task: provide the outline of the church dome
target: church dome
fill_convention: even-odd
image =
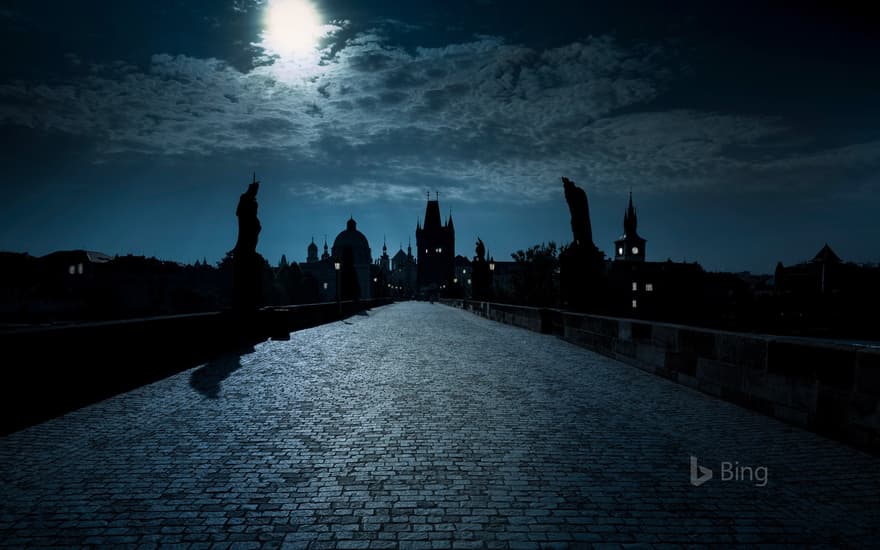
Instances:
[[[371,264],[372,260],[369,246],[367,238],[358,230],[354,219],[350,218],[347,223],[346,230],[339,233],[334,241],[332,249],[332,257],[341,259],[343,250],[347,247],[351,247],[353,254],[355,264]]]

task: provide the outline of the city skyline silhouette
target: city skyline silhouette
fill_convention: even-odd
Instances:
[[[630,190],[640,207],[640,230],[650,239],[649,260],[698,261],[709,270],[772,273],[779,260],[787,265],[807,260],[827,241],[847,261],[876,262],[876,176],[880,162],[877,108],[869,91],[879,87],[871,53],[879,44],[869,29],[872,18],[854,6],[783,8],[756,4],[717,9],[682,2],[660,8],[550,2],[537,11],[524,2],[451,2],[443,12],[379,2],[353,4],[344,0],[306,2],[312,27],[279,34],[285,11],[245,0],[224,4],[197,2],[185,8],[134,6],[123,9],[101,2],[79,9],[16,2],[1,14],[5,45],[22,53],[5,60],[0,77],[0,135],[6,199],[1,206],[0,250],[37,254],[76,249],[151,256],[181,262],[222,259],[236,226],[228,221],[226,197],[256,169],[264,180],[262,214],[268,229],[261,237],[261,253],[274,264],[283,255],[300,260],[312,236],[331,234],[351,214],[371,241],[406,245],[425,192],[437,192],[460,220],[459,234],[484,237],[498,259],[538,242],[562,242],[568,231],[555,180],[565,173],[590,190],[596,245],[610,256]],[[107,33],[96,21],[111,20],[115,29],[157,27],[162,33]]]

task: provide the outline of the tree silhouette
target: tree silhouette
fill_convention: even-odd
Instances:
[[[520,250],[510,255],[519,266],[513,277],[513,284],[515,293],[525,304],[537,306],[547,306],[556,304],[558,297],[558,284],[556,275],[558,264],[558,251],[556,243],[552,241],[546,244],[535,245],[525,250]]]

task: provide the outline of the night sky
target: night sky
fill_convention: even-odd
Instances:
[[[807,3],[519,1],[230,0],[49,2],[30,0],[0,6],[3,58],[0,68],[0,129],[3,199],[0,203],[0,249],[35,254],[78,248],[191,262],[204,257],[214,263],[236,243],[235,206],[255,170],[262,183],[259,196],[262,231],[258,250],[274,265],[282,255],[303,262],[310,239],[334,238],[352,214],[378,257],[385,235],[391,255],[412,236],[427,193],[438,191],[444,216],[453,209],[459,254],[471,256],[478,235],[496,259],[542,241],[568,242],[571,236],[560,176],[567,175],[588,191],[595,243],[609,255],[620,232],[628,193],[632,189],[649,260],[687,259],[712,270],[771,272],[778,260],[788,264],[808,259],[827,241],[845,261],[880,261],[880,105],[880,35],[877,18],[855,7],[820,7]]]

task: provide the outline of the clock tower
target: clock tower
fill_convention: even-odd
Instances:
[[[637,232],[637,216],[632,200],[632,194],[630,191],[629,198],[629,204],[624,216],[624,233],[615,243],[614,257],[616,261],[630,261],[645,262],[645,246],[646,240],[639,236]]]

